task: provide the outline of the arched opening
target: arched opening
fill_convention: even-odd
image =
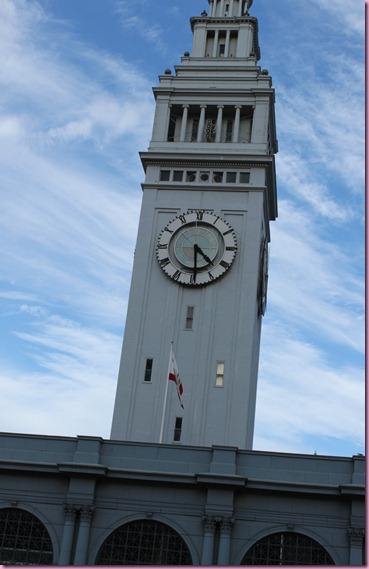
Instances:
[[[324,548],[317,542],[308,536],[293,532],[282,532],[269,535],[261,539],[251,547],[242,560],[241,565],[325,565],[334,565],[333,560]]]
[[[27,511],[15,508],[0,509],[0,565],[51,565],[53,561],[53,551],[51,538],[44,524],[35,516]]]
[[[185,542],[179,534],[170,527],[157,521],[149,520],[137,520],[121,526],[117,529],[105,540],[98,553],[96,561],[96,565],[192,565],[192,559],[188,548]]]

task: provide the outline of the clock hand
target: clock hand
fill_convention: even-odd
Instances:
[[[197,266],[197,249],[195,244],[194,246],[194,266],[193,270],[194,282],[196,282]]]
[[[211,260],[202,250],[196,243],[194,246],[195,252],[199,252],[203,257],[205,260],[206,261],[212,265],[213,265],[213,262]]]

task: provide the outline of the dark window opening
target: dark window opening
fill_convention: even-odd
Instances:
[[[136,520],[120,527],[110,534],[101,547],[98,553],[95,564],[108,566],[115,565],[125,566],[182,565],[192,565],[191,555],[187,545],[181,536],[169,526],[154,520]]]
[[[233,121],[232,119],[228,119],[226,123],[226,134],[225,138],[226,142],[232,142],[233,125]]]
[[[333,560],[327,552],[318,542],[307,536],[298,533],[290,532],[282,532],[269,535],[265,537],[252,546],[242,560],[241,565],[293,565],[297,566],[304,565],[310,566],[317,565],[334,565]]]
[[[43,523],[34,515],[24,510],[13,508],[0,509],[0,564],[7,565],[52,565],[53,561],[53,551],[51,539],[47,530]]]
[[[168,170],[161,170],[160,173],[160,181],[169,181],[170,179],[170,171]]]
[[[153,359],[151,358],[147,358],[146,361],[144,376],[144,381],[147,382],[151,382],[152,373],[153,365]]]
[[[197,140],[198,133],[199,121],[198,119],[193,119],[192,125],[191,138],[191,142],[196,142]]]
[[[250,179],[250,173],[248,172],[241,172],[240,175],[240,183],[249,183]]]
[[[176,417],[175,421],[175,425],[174,432],[173,441],[178,442],[179,442],[181,438],[182,426],[182,421],[183,421],[182,417]]]
[[[183,179],[183,171],[174,171],[173,174],[173,181],[176,181],[181,182]]]
[[[226,178],[226,182],[229,183],[236,183],[236,172],[227,172]]]

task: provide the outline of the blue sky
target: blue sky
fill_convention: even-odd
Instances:
[[[151,88],[166,68],[174,69],[184,52],[191,49],[189,18],[208,8],[205,0],[1,0],[0,73],[0,265],[0,309],[1,313],[0,348],[1,431],[64,435],[92,435],[109,437],[141,197],[142,169],[137,152],[146,150],[150,139],[154,104]],[[364,450],[364,0],[255,0],[250,11],[259,21],[262,69],[268,69],[276,91],[276,111],[279,152],[276,158],[280,217],[272,225],[268,305],[263,323],[254,449],[350,456]]]

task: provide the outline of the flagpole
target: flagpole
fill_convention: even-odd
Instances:
[[[172,340],[171,344],[169,361],[168,362],[168,367],[166,379],[166,385],[164,399],[162,418],[161,425],[159,440],[159,444],[163,443],[162,442],[164,428],[165,412],[166,412],[167,398],[169,382],[169,374],[172,357],[172,354],[173,342]]]

